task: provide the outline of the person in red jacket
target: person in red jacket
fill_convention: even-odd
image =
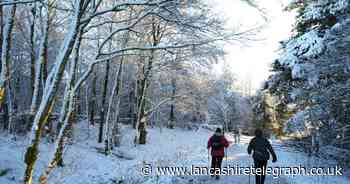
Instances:
[[[223,149],[229,146],[229,142],[228,141],[224,136],[220,128],[217,128],[214,134],[214,135],[209,138],[207,146],[208,150],[211,149],[211,154],[212,158],[211,165],[212,171],[214,171],[218,169],[221,169],[221,164],[226,151]],[[216,172],[210,174],[213,178]],[[216,175],[216,179],[219,179],[219,175]]]

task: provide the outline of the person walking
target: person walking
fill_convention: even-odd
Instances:
[[[221,129],[219,128],[217,128],[214,134],[209,138],[207,146],[208,152],[210,148],[211,150],[211,154],[212,158],[211,163],[211,176],[214,177],[214,175],[216,179],[219,179],[219,175],[217,175],[218,170],[221,170],[221,166],[223,158],[225,154],[225,147],[226,149],[229,145],[229,143],[228,141],[224,136]]]
[[[254,161],[254,166],[256,170],[259,169],[259,173],[255,173],[256,183],[257,184],[264,184],[266,171],[267,167],[267,163],[270,157],[270,153],[272,156],[272,161],[273,163],[277,161],[277,157],[270,143],[263,135],[263,133],[261,129],[256,129],[255,132],[255,136],[249,143],[247,151],[249,155],[253,152],[252,156]]]
[[[234,131],[234,139],[236,144],[239,144],[240,142],[241,129],[240,128],[236,128]]]

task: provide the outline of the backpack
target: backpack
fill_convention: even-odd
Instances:
[[[256,138],[254,144],[254,149],[253,147],[254,151],[253,158],[257,160],[261,160],[264,161],[269,160],[269,153],[267,149],[267,141],[264,139],[260,138]]]
[[[254,157],[253,155],[254,159],[264,161],[269,160],[269,153],[267,153],[267,154],[258,150],[254,150]]]
[[[221,142],[221,136],[215,136],[215,134],[212,138],[212,144],[211,146],[213,150],[217,150],[223,147],[224,146]]]

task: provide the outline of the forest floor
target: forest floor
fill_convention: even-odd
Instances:
[[[97,127],[88,127],[86,122],[82,122],[75,128],[74,143],[68,146],[64,154],[65,167],[56,169],[49,179],[49,184],[114,184],[118,183],[129,184],[201,184],[211,183],[226,184],[232,183],[239,184],[254,183],[254,177],[242,175],[236,176],[222,176],[219,180],[215,180],[209,176],[153,176],[155,175],[145,176],[141,174],[141,169],[145,164],[149,164],[154,167],[159,166],[190,167],[191,165],[198,166],[208,166],[208,153],[206,147],[208,137],[212,134],[212,131],[201,128],[197,130],[187,130],[177,129],[171,130],[164,128],[149,128],[148,133],[148,144],[135,146],[132,144],[133,130],[127,126],[122,129],[123,135],[120,147],[107,156],[99,152],[97,148],[102,148],[102,144],[97,144]],[[23,155],[28,142],[24,137],[19,138],[15,141],[0,133],[0,184],[17,184],[22,183],[22,178],[25,166],[23,162]],[[300,166],[311,167],[331,167],[336,165],[334,161],[321,159],[314,157],[308,157],[303,153],[297,152],[281,146],[283,143],[277,140],[271,140],[278,156],[278,162],[269,165],[275,167],[296,167]],[[270,184],[290,184],[294,183],[301,184],[325,184],[332,183],[345,184],[350,182],[350,178],[345,176],[282,176],[275,178],[268,176],[265,183]],[[248,167],[252,165],[252,159],[247,155],[246,150],[247,144],[252,137],[242,136],[240,144],[233,144],[227,150],[227,158],[223,162],[224,167],[228,165],[235,166]],[[48,153],[52,152],[53,144],[44,141],[40,146],[40,158],[36,167],[34,180],[36,182],[44,166],[48,163]],[[233,141],[232,136],[227,135],[228,140]]]

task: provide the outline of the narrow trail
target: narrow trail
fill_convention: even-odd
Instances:
[[[301,165],[307,167],[317,167],[334,166],[332,162],[315,157],[307,157],[304,153],[293,151],[293,148],[282,146],[280,141],[271,141],[274,148],[278,156],[278,163],[272,163],[269,160],[268,166],[277,167],[289,167],[287,166],[295,167]],[[266,177],[265,184],[297,184],[301,183],[316,184],[345,183],[349,181],[346,178],[338,176],[280,176],[275,178],[271,175]],[[209,176],[197,176],[175,177],[173,179],[173,183],[192,184],[232,184],[230,183],[239,184],[254,184],[255,180],[254,176],[237,175],[229,176],[221,176],[219,180],[217,180]],[[223,160],[222,167],[231,166],[248,167],[252,166],[253,162],[252,158],[247,154],[246,149],[251,137],[243,136],[242,135],[240,144],[233,144],[226,150],[227,158]],[[191,163],[200,166],[209,166],[207,153],[202,148],[196,151],[196,155],[201,154],[192,160]],[[227,138],[233,141],[233,137],[227,136]]]
[[[223,159],[222,167],[231,166],[248,167],[252,166],[253,162],[252,158],[246,153],[247,147],[250,137],[241,136],[241,144],[232,144],[226,151],[227,156]],[[239,184],[252,184],[256,182],[254,176],[238,175],[233,175],[229,176],[221,176],[219,180],[214,180],[216,179],[209,176],[194,176],[182,178],[188,181],[186,182],[181,182],[191,184],[213,184],[211,183],[220,184],[232,184],[230,183]],[[288,184],[288,182],[282,177],[275,179],[271,176],[267,176],[265,183],[268,184]],[[208,157],[202,154],[200,159],[192,162],[196,162],[200,165],[206,163],[209,167],[208,159],[203,159]],[[229,136],[226,137],[231,141],[233,141],[233,138]]]
[[[122,182],[124,184],[239,184],[252,184],[256,182],[254,176],[236,175],[232,176],[221,176],[220,180],[216,180],[208,175],[198,176],[180,176],[166,175],[158,176],[154,173],[148,176],[144,176],[140,171],[144,163],[151,164],[154,168],[158,166],[169,166],[186,167],[195,166],[209,167],[208,153],[206,147],[208,137],[212,135],[214,131],[203,129],[196,131],[185,131],[181,129],[177,129],[171,130],[167,129],[161,130],[157,128],[149,129],[149,143],[145,145],[135,146],[129,144],[133,138],[132,134],[124,134],[122,145],[115,151],[127,157],[130,159],[121,158],[117,157],[113,154],[107,156],[98,152],[95,147],[101,146],[96,141],[97,135],[95,130],[89,139],[86,135],[87,131],[80,127],[80,131],[75,134],[77,136],[75,144],[69,146],[65,154],[65,162],[66,166],[62,168],[58,168],[51,178],[50,183],[73,184],[114,184]],[[13,184],[17,184],[22,183],[21,179],[23,174],[24,166],[22,159],[26,143],[25,139],[19,139],[16,141],[10,140],[0,135],[0,153],[3,157],[0,160],[0,166],[8,166],[10,170],[7,175],[0,177],[0,183]],[[272,140],[272,144],[277,154],[278,158],[277,164],[269,162],[268,166],[277,167],[296,166],[301,165],[307,167],[330,167],[334,166],[334,162],[316,157],[309,157],[305,154],[294,150],[292,146],[284,145],[280,140]],[[266,184],[328,184],[337,183],[342,184],[349,183],[349,178],[338,176],[282,176],[277,179],[267,175]],[[254,163],[247,153],[247,147],[248,143],[252,137],[245,136],[241,136],[241,144],[232,144],[227,150],[227,160],[223,160],[223,167],[231,166],[249,167]],[[39,161],[40,167],[45,166],[47,158],[45,157],[52,149],[52,144],[41,144],[41,154],[43,155]],[[229,141],[233,141],[233,136],[226,135]],[[123,132],[130,132],[131,128],[125,128]],[[40,173],[41,168],[38,168],[36,173]]]

